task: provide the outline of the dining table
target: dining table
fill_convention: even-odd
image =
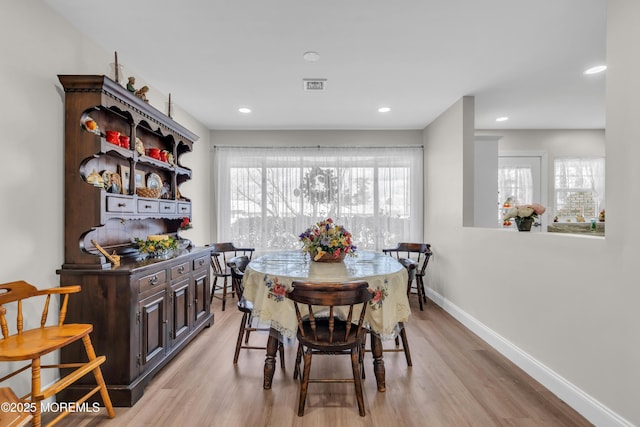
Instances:
[[[275,371],[275,357],[280,341],[287,343],[295,340],[298,326],[298,322],[293,302],[286,297],[287,292],[291,290],[293,281],[326,282],[335,282],[366,281],[374,297],[369,301],[365,314],[364,325],[371,333],[371,352],[373,356],[373,368],[376,379],[378,391],[386,391],[382,340],[395,340],[404,323],[408,322],[410,315],[410,307],[407,294],[407,283],[408,275],[405,267],[394,258],[380,252],[370,251],[357,251],[354,256],[348,256],[339,262],[313,262],[309,255],[301,250],[287,250],[267,253],[251,261],[246,268],[243,279],[244,291],[244,298],[253,303],[252,326],[269,329],[264,371],[264,389],[270,389]]]

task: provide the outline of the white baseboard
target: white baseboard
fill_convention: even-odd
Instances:
[[[453,317],[533,378],[539,382],[596,426],[603,427],[635,427],[632,423],[623,418],[534,358],[492,330],[439,294],[428,288],[427,295],[433,301]]]

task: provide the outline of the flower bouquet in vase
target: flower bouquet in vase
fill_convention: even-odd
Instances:
[[[510,208],[504,215],[503,220],[507,221],[513,218],[519,231],[530,231],[535,220],[546,211],[546,208],[540,204],[534,203],[535,204],[520,205]]]
[[[339,262],[343,260],[346,255],[355,256],[356,246],[352,244],[351,235],[343,226],[335,224],[331,218],[319,222],[310,227],[298,236],[304,245],[302,251],[310,254],[312,260],[318,262]]]

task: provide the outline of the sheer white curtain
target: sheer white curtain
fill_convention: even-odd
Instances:
[[[238,245],[255,247],[259,251],[265,251],[301,247],[297,236],[312,224],[329,216],[352,232],[355,244],[362,249],[378,250],[384,247],[394,246],[398,241],[422,241],[422,209],[422,164],[423,152],[422,147],[379,148],[375,147],[348,148],[324,147],[280,147],[260,148],[230,147],[215,147],[214,157],[215,177],[214,189],[215,217],[218,241],[231,241]]]
[[[498,171],[498,182],[499,200],[501,204],[510,199],[511,204],[528,204],[533,203],[533,173],[531,167],[501,167]]]

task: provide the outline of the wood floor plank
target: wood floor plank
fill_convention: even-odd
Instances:
[[[295,358],[295,345],[285,349],[286,368],[282,370],[277,364],[271,390],[262,390],[263,368],[265,352],[261,350],[242,350],[237,367],[232,363],[236,337],[241,315],[231,302],[223,313],[216,299],[211,310],[216,314],[214,326],[204,331],[149,384],[144,395],[133,408],[116,408],[116,418],[109,421],[103,408],[99,413],[74,413],[57,425],[64,426],[101,426],[109,427],[132,426],[176,427],[205,426],[350,426],[398,427],[411,426],[449,427],[454,426],[516,426],[520,427],[587,426],[592,425],[567,405],[430,301],[423,312],[419,310],[417,300],[411,297],[412,317],[406,325],[414,367],[407,367],[403,352],[384,353],[387,389],[383,394],[377,391],[370,352],[365,354],[366,378],[363,383],[366,417],[359,417],[353,384],[310,384],[304,418],[297,416],[298,382],[292,378]],[[312,367],[319,375],[350,376],[350,358],[314,357]],[[266,344],[266,335],[252,334],[252,342]],[[385,347],[394,345],[390,342],[385,342]]]

